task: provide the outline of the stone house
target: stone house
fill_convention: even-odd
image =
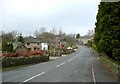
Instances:
[[[45,40],[38,38],[40,39],[32,37],[28,37],[28,38],[23,39],[25,40],[25,45],[28,49],[29,50],[48,50],[48,43],[44,41]]]
[[[24,39],[24,43],[16,42],[18,41],[13,42],[13,49],[17,51],[25,51],[29,50],[33,51],[38,50],[48,50],[48,43],[43,40],[44,39],[39,39],[32,37],[25,37]]]

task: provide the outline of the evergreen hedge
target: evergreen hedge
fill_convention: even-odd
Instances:
[[[94,42],[99,52],[103,52],[113,59],[120,59],[120,2],[100,2],[99,8],[96,19],[97,19],[97,22],[94,24],[96,25],[95,29]]]
[[[49,56],[33,56],[31,57],[2,57],[2,68],[12,67],[17,66],[25,65],[29,64],[33,64],[42,62],[49,61]]]

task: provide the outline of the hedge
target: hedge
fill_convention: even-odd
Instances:
[[[2,60],[2,68],[12,67],[17,66],[31,64],[33,64],[42,62],[49,61],[49,56],[33,56],[31,57],[3,57]]]
[[[95,23],[95,27],[94,42],[96,46],[99,51],[99,52],[107,54],[107,56],[108,56],[113,59],[116,60],[120,60],[120,9],[119,11],[120,7],[120,3],[118,2],[119,3],[111,2],[112,3],[106,2],[100,2],[98,9],[98,12],[96,18],[97,22]]]

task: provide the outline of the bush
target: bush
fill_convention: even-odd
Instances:
[[[8,57],[17,57],[22,56],[26,57],[36,55],[43,55],[44,54],[44,51],[40,50],[42,51],[31,51],[19,52],[18,51],[14,53],[15,52],[10,52],[4,53],[1,55]],[[45,51],[46,54],[48,52],[46,51]]]
[[[87,46],[92,47],[92,40],[88,40],[87,45]]]
[[[49,61],[49,56],[33,56],[31,57],[3,57],[2,62],[2,68],[11,67],[23,65],[29,64],[33,64],[42,62]]]

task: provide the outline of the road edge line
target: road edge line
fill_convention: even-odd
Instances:
[[[92,76],[94,84],[96,84],[96,82],[94,70],[92,66]]]

